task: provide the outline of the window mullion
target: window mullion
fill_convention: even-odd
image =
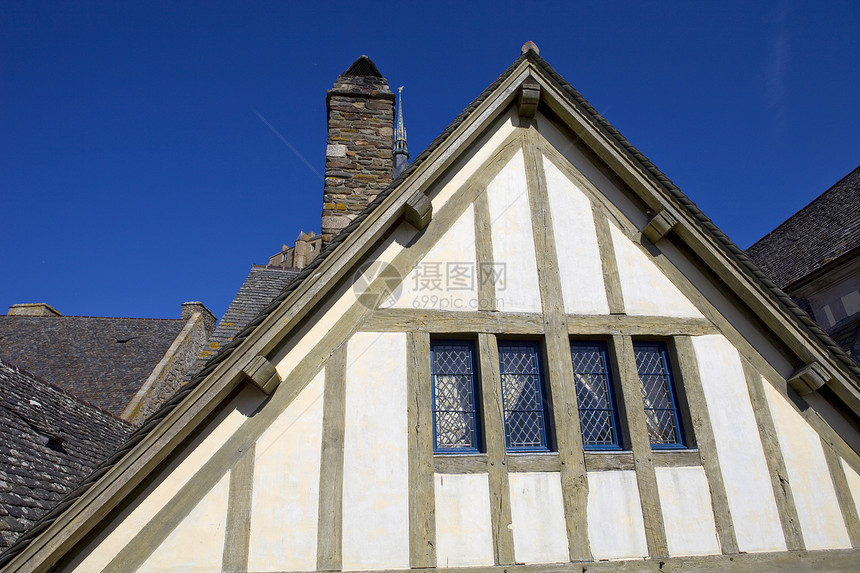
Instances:
[[[507,472],[505,430],[498,347],[495,336],[487,334],[478,334],[480,390],[484,420],[484,434],[488,463],[491,515],[495,565],[514,564],[513,537],[512,530],[507,527],[512,521],[508,479]]]
[[[657,486],[653,457],[645,416],[644,405],[631,336],[615,335],[610,340],[610,357],[612,368],[620,377],[623,402],[623,413],[629,432],[646,534],[646,539],[650,557],[662,557],[668,555],[668,548]]]

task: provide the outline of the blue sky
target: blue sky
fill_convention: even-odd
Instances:
[[[860,164],[860,2],[566,2],[498,3],[222,2],[52,3],[5,0],[0,17],[0,313],[15,302],[48,302],[66,315],[178,317],[181,302],[200,299],[220,318],[253,263],[263,263],[301,231],[319,231],[325,139],[325,92],[358,55],[369,54],[393,88],[402,85],[410,150],[414,157],[517,57],[525,40],[536,41],[543,57],[684,191],[740,246],[744,249]],[[276,128],[290,146],[278,138],[259,116]]]

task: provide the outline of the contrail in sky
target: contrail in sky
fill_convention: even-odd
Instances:
[[[260,114],[255,108],[251,107],[252,110],[263,123],[288,147],[320,180],[324,180],[324,177],[302,156],[296,148],[279,133],[277,129]]]

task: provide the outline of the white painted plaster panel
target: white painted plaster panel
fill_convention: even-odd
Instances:
[[[405,247],[417,232],[408,223],[401,223],[367,259],[377,264],[363,265],[352,274],[338,290],[330,294],[321,309],[317,311],[287,338],[271,359],[282,379],[286,381],[289,375],[305,356],[309,354],[320,341],[358,300],[373,280],[378,276],[382,263],[390,263]],[[361,299],[367,304],[367,299]]]
[[[609,310],[603,277],[603,273],[590,199],[544,155],[543,159],[556,249],[565,311],[570,314],[608,314]]]
[[[436,553],[438,567],[449,567],[493,565],[494,557],[489,496],[488,474],[435,474]]]
[[[846,463],[844,459],[840,458],[840,462],[844,471],[853,500],[856,508],[860,511],[860,476],[850,465]]]
[[[594,560],[605,559],[643,558],[648,556],[648,550],[635,471],[612,471],[588,472],[587,477],[589,486],[587,508],[588,535]]]
[[[494,263],[505,266],[503,282],[496,282],[496,310],[511,312],[542,312],[529,199],[527,189],[522,150],[518,151],[489,185],[487,189],[491,227]]]
[[[266,397],[255,388],[247,388],[229,403],[225,404],[221,413],[185,448],[183,452],[155,477],[152,484],[148,486],[139,498],[122,511],[96,539],[88,544],[70,565],[69,570],[92,571],[102,571],[121,549],[130,542],[152,518],[167,505],[179,491],[242,425]]]
[[[518,128],[519,120],[516,110],[512,110],[501,116],[485,135],[478,139],[442,180],[435,183],[427,193],[431,200],[434,212],[438,212],[447,202],[466,182],[499,148],[506,138]]]
[[[767,399],[774,422],[789,479],[806,548],[811,550],[822,549],[850,548],[851,544],[835,491],[819,435],[773,386],[763,379]]]
[[[580,172],[584,175],[593,186],[630,219],[637,228],[643,228],[648,221],[643,211],[626,196],[613,181],[608,178],[604,172],[605,167],[594,163],[590,153],[587,157],[579,147],[585,145],[581,141],[575,142],[566,134],[561,132],[546,116],[539,112],[536,115],[538,129],[542,136]]]
[[[408,461],[406,379],[406,335],[402,333],[370,333],[356,333],[349,341],[347,351],[343,490],[343,540],[342,557],[344,569],[409,568]]]
[[[471,204],[451,227],[428,252],[406,277],[397,293],[397,300],[393,305],[383,304],[382,307],[409,308],[450,311],[478,311],[478,270],[476,260],[474,218],[474,208]]]
[[[720,546],[717,534],[708,483],[703,467],[678,467],[676,468],[655,468],[657,483],[668,545],[669,554],[673,556],[721,554]]]
[[[508,474],[512,517],[514,551],[516,563],[538,563],[569,562],[569,553],[560,476],[559,472],[524,472]]]
[[[618,270],[626,313],[630,315],[638,315],[703,318],[702,314],[664,274],[642,249],[626,236],[611,220],[610,230],[617,261]]]
[[[786,548],[769,474],[740,358],[735,348],[722,335],[692,337],[699,368],[700,376],[713,430],[729,506],[740,550],[748,552],[778,551]]]
[[[311,570],[316,569],[317,536],[324,381],[324,372],[320,372],[258,439],[256,444],[248,566],[253,571]]]
[[[196,506],[138,569],[138,573],[209,573],[221,570],[224,547],[229,489],[229,471]]]

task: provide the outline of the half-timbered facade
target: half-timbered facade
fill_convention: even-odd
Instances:
[[[548,66],[529,42],[521,55],[420,157],[322,252],[294,283],[74,497],[6,557],[6,571],[230,571],[477,570],[482,572],[632,570],[851,570],[860,563],[860,456],[858,367],[797,313],[794,307],[697,208]]]

